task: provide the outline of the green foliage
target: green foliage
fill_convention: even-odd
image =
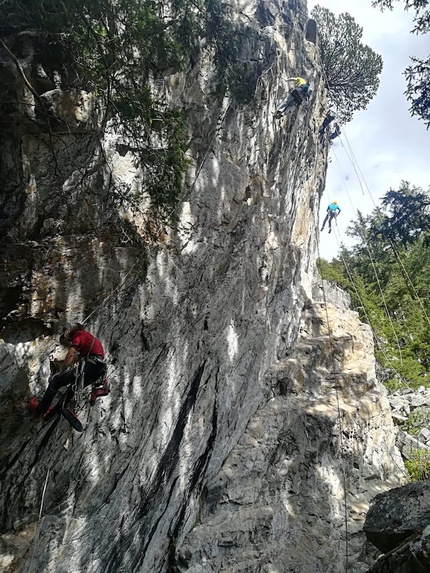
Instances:
[[[323,259],[317,259],[317,267],[322,279],[332,282],[336,284],[345,290],[349,290],[350,286],[351,286],[349,281],[344,275],[344,269],[342,264],[338,259],[330,263]]]
[[[378,361],[383,367],[386,386],[393,390],[405,386],[430,386],[430,296],[428,286],[428,278],[430,271],[430,246],[427,233],[429,193],[403,182],[398,191],[390,190],[382,199],[382,208],[375,209],[371,215],[363,216],[360,212],[357,219],[348,230],[348,234],[357,240],[357,244],[348,249],[343,247],[338,258],[329,263],[323,260],[318,266],[323,277],[334,281],[350,293],[355,308],[359,311],[361,319],[371,325],[375,338],[375,353]]]
[[[420,59],[415,57],[411,57],[412,65],[406,68],[405,73],[407,84],[407,88],[405,94],[411,105],[410,109],[411,115],[416,115],[425,122],[427,129],[430,127],[430,56],[425,59]],[[415,11],[414,26],[412,33],[428,33],[430,30],[430,13],[428,0],[404,0],[405,9],[411,9]],[[371,5],[384,9],[392,9],[394,2],[398,2],[403,0],[373,0]]]
[[[13,36],[24,30],[36,31],[39,50],[37,57],[43,64],[57,60],[55,70],[61,70],[61,86],[63,90],[82,89],[97,95],[98,104],[97,115],[103,110],[102,128],[110,122],[143,169],[144,187],[141,191],[141,198],[149,196],[152,211],[158,220],[165,221],[170,217],[178,200],[184,172],[187,166],[184,115],[179,109],[170,109],[165,100],[162,90],[154,87],[165,75],[185,69],[201,49],[202,41],[213,52],[218,67],[219,81],[227,86],[232,83],[229,74],[237,58],[239,30],[228,20],[227,4],[220,0],[79,0],[0,0],[0,13],[4,16],[0,24],[0,38],[13,49]],[[240,77],[240,71],[236,70],[232,78]]]
[[[420,449],[416,449],[412,454],[410,459],[405,461],[405,466],[409,474],[410,480],[413,482],[423,480],[430,480],[430,452]]]
[[[407,98],[411,104],[410,109],[411,115],[416,115],[425,122],[427,129],[430,127],[430,56],[426,60],[422,60],[415,57],[411,57],[412,65],[406,68],[405,73],[407,84],[406,94]]]
[[[428,427],[430,420],[430,411],[427,409],[420,409],[422,408],[412,411],[407,420],[401,426],[403,430],[412,435],[418,434],[423,427]]]
[[[366,108],[368,104],[375,95],[379,86],[379,76],[382,70],[382,58],[369,47],[361,43],[362,29],[348,13],[343,13],[336,17],[329,9],[317,6],[311,11],[311,16],[316,20],[318,28],[318,45],[323,66],[325,83],[328,92],[331,105],[336,108],[338,121],[342,124],[351,120],[354,111]]]
[[[415,242],[418,237],[424,233],[430,232],[430,196],[416,187],[411,187],[408,182],[403,181],[399,190],[391,190],[387,192],[382,202],[382,210],[384,214],[381,218],[381,223],[377,232],[381,234],[385,237],[394,241],[399,239],[403,244]]]

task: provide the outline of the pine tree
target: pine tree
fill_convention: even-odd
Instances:
[[[425,122],[427,129],[430,127],[430,54],[426,59],[422,59],[414,57],[410,57],[412,64],[405,71],[407,86],[405,94],[411,104],[410,111],[412,116],[416,115]],[[429,3],[428,0],[405,0],[405,8],[415,10],[414,27],[411,33],[428,33],[430,30],[430,11],[427,7]],[[373,0],[372,5],[381,8],[381,10],[393,8],[393,3],[402,0]]]
[[[329,9],[317,6],[311,11],[311,16],[316,20],[318,28],[318,44],[324,72],[325,87],[329,90],[328,94],[329,100],[337,111],[337,118],[340,123],[345,123],[351,120],[354,111],[366,108],[369,103],[375,95],[379,86],[379,77],[383,65],[382,58],[368,46],[361,43],[362,29],[348,13],[343,13],[336,17]]]

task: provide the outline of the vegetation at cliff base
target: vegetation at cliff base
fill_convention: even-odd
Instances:
[[[410,110],[411,114],[416,116],[425,122],[427,129],[430,127],[430,55],[425,59],[411,57],[412,64],[406,68],[405,73],[407,83],[406,96],[411,105]],[[406,9],[411,9],[415,11],[414,26],[412,33],[420,34],[426,34],[430,32],[430,12],[428,0],[373,0],[372,5],[383,9],[387,8],[392,9],[394,2],[403,2]]]
[[[404,464],[408,472],[410,481],[412,482],[424,480],[430,480],[430,453],[426,450],[421,449],[417,449],[411,453],[410,459],[405,460]]]
[[[354,307],[359,313],[361,319],[372,327],[374,333],[376,358],[381,367],[380,375],[387,386],[392,389],[404,386],[417,387],[421,385],[430,387],[430,293],[428,283],[430,272],[430,193],[403,181],[398,190],[389,190],[382,199],[380,207],[367,216],[359,214],[346,233],[357,241],[353,247],[342,246],[338,257],[331,262],[319,260],[319,269],[323,278],[337,283],[351,295]]]
[[[363,30],[348,13],[343,13],[336,17],[329,9],[316,5],[310,15],[316,20],[318,33],[318,45],[324,73],[323,78],[327,89],[330,103],[336,111],[338,122],[345,123],[351,120],[354,112],[362,109],[366,109],[369,103],[376,94],[379,86],[379,78],[383,65],[382,58],[368,46],[361,42]]]

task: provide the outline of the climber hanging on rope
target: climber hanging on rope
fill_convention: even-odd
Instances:
[[[324,120],[319,130],[319,134],[322,136],[326,130],[326,129],[330,123],[334,120],[336,116],[335,115],[332,111],[329,111],[324,119]]]
[[[283,116],[288,108],[292,106],[293,104],[300,105],[304,99],[310,95],[310,88],[309,84],[306,79],[299,77],[293,77],[286,80],[288,82],[295,82],[294,88],[288,95],[281,103],[278,107],[275,113],[275,119]]]
[[[32,413],[35,417],[42,417],[46,422],[60,412],[76,430],[82,431],[82,427],[74,412],[67,407],[73,397],[79,383],[82,382],[82,386],[94,385],[91,395],[91,404],[94,404],[96,399],[109,393],[109,383],[106,378],[107,366],[104,357],[104,350],[100,341],[86,330],[79,323],[72,326],[66,326],[59,341],[70,345],[68,352],[60,367],[60,372],[51,375],[48,386],[42,399],[39,404],[35,397],[31,398],[29,406]],[[50,406],[59,389],[68,386],[64,399],[59,401],[54,408]]]
[[[334,140],[336,138],[341,134],[341,130],[339,124],[337,123],[334,124],[334,129],[330,136],[330,140]]]
[[[322,225],[321,232],[323,231],[326,224],[328,222],[329,229],[329,233],[331,233],[332,227],[331,229],[332,221],[332,220],[336,218],[341,211],[337,203],[337,201],[334,201],[328,205],[326,215]]]

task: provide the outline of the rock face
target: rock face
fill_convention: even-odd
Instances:
[[[178,210],[179,228],[146,241],[144,208],[116,202],[114,190],[136,188],[140,171],[119,138],[109,130],[100,137],[89,123],[90,96],[53,90],[33,61],[31,48],[23,50],[22,70],[74,127],[53,134],[32,115],[31,97],[12,62],[4,57],[0,63],[11,93],[20,104],[2,123],[1,153],[2,203],[0,393],[1,447],[1,567],[6,573],[77,572],[95,573],[251,571],[344,572],[347,552],[349,571],[365,571],[372,562],[361,528],[371,496],[401,482],[403,469],[396,447],[388,402],[375,378],[371,334],[352,312],[311,301],[318,236],[318,209],[325,178],[327,145],[317,133],[327,109],[314,44],[305,40],[306,7],[303,1],[235,2],[236,18],[259,32],[244,57],[260,70],[251,102],[243,104],[213,96],[213,61],[206,53],[184,74],[166,77],[158,87],[170,103],[186,109],[191,164]],[[49,370],[49,355],[56,350],[60,322],[82,320],[105,343],[113,392],[89,412],[86,395],[80,395],[78,412],[87,430],[69,441],[66,421],[57,419],[46,425],[29,417],[27,405],[30,395],[42,396]],[[278,121],[272,115],[288,88],[284,78],[301,74],[309,78],[313,88],[312,100]]]
[[[331,302],[338,310],[349,310],[351,307],[351,297],[337,285],[328,281],[322,280],[313,285],[312,292],[312,296],[313,300],[326,303],[327,302]]]
[[[370,571],[377,572],[401,571],[407,573],[414,573],[425,572],[429,570],[430,529],[429,525],[430,519],[430,484],[426,482],[415,482],[377,495],[373,501],[367,515],[364,530],[369,541],[387,555],[380,559]]]
[[[396,483],[402,469],[402,462],[395,448],[388,402],[374,376],[373,345],[370,329],[359,322],[355,312],[338,310],[333,305],[308,304],[302,314],[301,332],[293,355],[272,365],[267,375],[269,390],[265,405],[260,407],[249,422],[243,436],[225,461],[221,470],[206,486],[198,520],[178,551],[178,571],[268,571],[273,572],[300,571],[368,571],[368,559],[363,553],[364,537],[361,531],[370,500],[380,489]],[[345,553],[347,547],[349,555],[347,568]],[[330,544],[326,535],[330,529]]]
[[[415,419],[412,428],[415,424],[417,426],[428,425],[430,418],[430,390],[421,386],[415,392],[411,389],[394,392],[390,397],[390,403],[392,410],[393,418],[395,422],[400,424],[406,421],[412,412]],[[426,437],[423,441],[427,441]]]

